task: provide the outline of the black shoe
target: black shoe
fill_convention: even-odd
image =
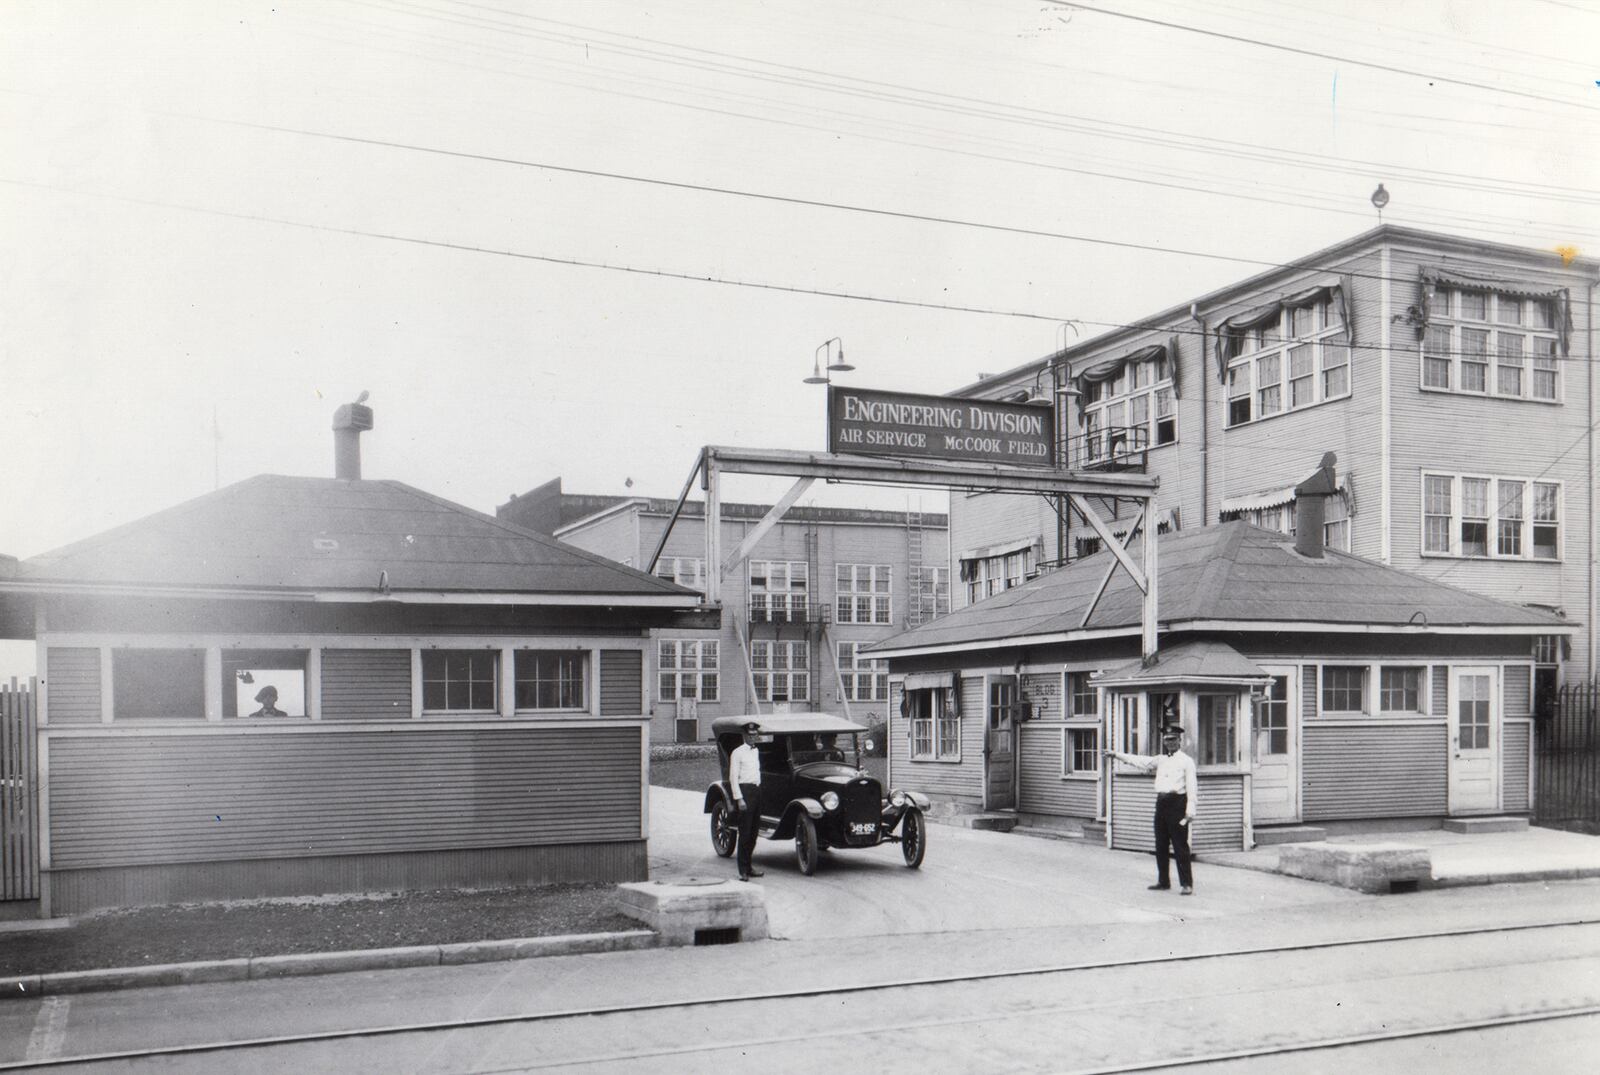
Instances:
[[[1147,886],[1148,890],[1156,891],[1157,890],[1169,890],[1171,886],[1168,884],[1157,883]]]
[[[759,877],[764,876],[764,871],[752,868],[749,872],[748,877]]]

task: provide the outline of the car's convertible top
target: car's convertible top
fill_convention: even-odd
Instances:
[[[778,735],[813,733],[863,733],[870,730],[866,727],[832,714],[812,712],[718,717],[712,723],[713,734],[719,739],[726,735],[740,735],[746,723],[757,722],[761,734]]]

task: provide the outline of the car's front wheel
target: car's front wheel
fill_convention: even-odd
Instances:
[[[733,856],[736,847],[738,832],[733,816],[726,801],[720,800],[714,803],[710,817],[710,834],[715,852],[719,857],[726,858]]]
[[[905,863],[910,868],[915,869],[921,866],[926,848],[926,824],[922,812],[914,806],[907,810],[901,824],[901,845]]]
[[[819,859],[818,839],[815,824],[808,815],[802,814],[797,821],[795,839],[797,861],[802,874],[809,876],[814,873]]]

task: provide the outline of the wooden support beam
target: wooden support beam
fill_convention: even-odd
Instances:
[[[793,485],[766,514],[719,567],[722,577],[726,578],[736,565],[745,560],[756,546],[798,500],[813,483],[813,478],[805,477],[797,480]]]
[[[1085,610],[1079,625],[1080,629],[1086,627],[1090,619],[1119,565],[1118,561],[1114,558],[1107,565],[1097,589]],[[1145,521],[1147,512],[1143,510],[1126,533],[1122,541],[1122,548],[1125,550],[1130,547],[1135,536],[1140,532]]]
[[[1127,572],[1141,593],[1148,595],[1150,588],[1143,571],[1133,561],[1092,506],[1081,496],[1074,494],[1069,498],[1100,537],[1103,545],[1108,549]],[[1149,503],[1147,498],[1145,504]]]

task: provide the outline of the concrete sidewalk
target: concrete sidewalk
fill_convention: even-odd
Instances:
[[[1518,832],[1456,833],[1437,828],[1330,836],[1325,842],[1332,845],[1353,846],[1378,843],[1416,847],[1430,854],[1434,887],[1443,887],[1556,880],[1569,880],[1600,877],[1600,837],[1531,826]],[[1274,873],[1278,872],[1281,851],[1291,844],[1261,846],[1246,852],[1206,854],[1204,863]]]

